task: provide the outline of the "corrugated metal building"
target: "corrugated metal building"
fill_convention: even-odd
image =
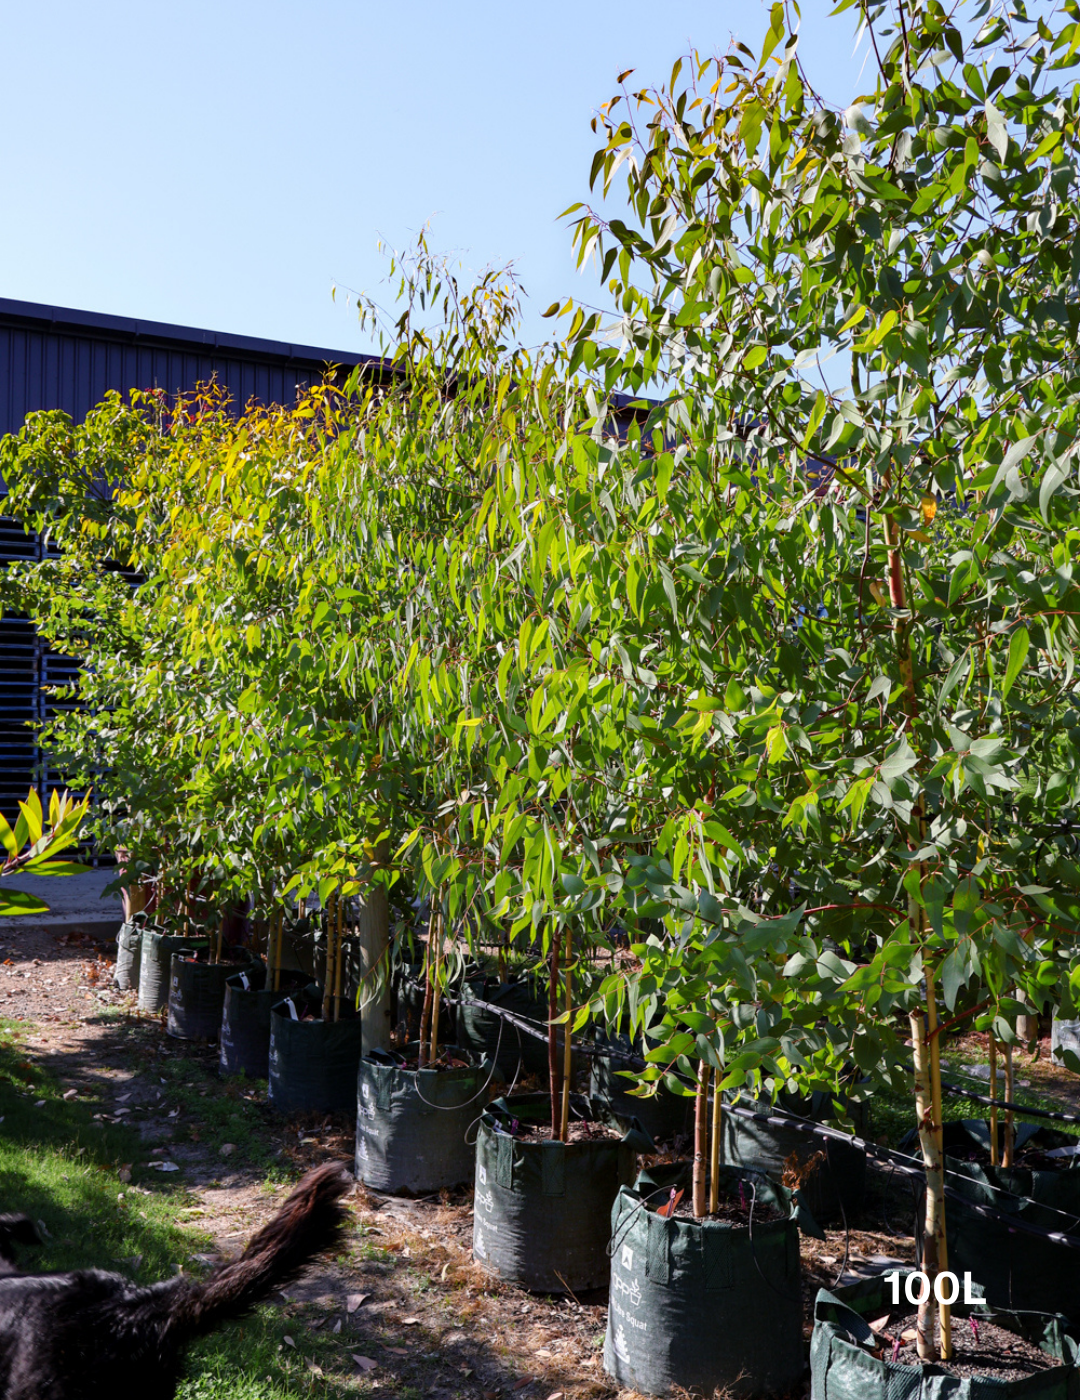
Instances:
[[[347,370],[360,363],[376,368],[381,362],[370,356],[9,300],[0,298],[0,434],[18,431],[29,411],[61,408],[78,421],[111,390],[159,388],[171,393],[191,390],[215,377],[240,408],[253,399],[266,403],[291,404],[299,386],[321,381],[331,365]],[[73,664],[46,651],[28,620],[7,616],[0,619],[0,811],[10,816],[31,785],[46,789],[55,782],[27,724],[47,714],[48,699],[42,687],[72,678]],[[39,557],[46,545],[10,518],[0,516],[0,562]]]

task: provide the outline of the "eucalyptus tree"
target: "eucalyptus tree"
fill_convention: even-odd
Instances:
[[[743,750],[739,767],[718,774],[707,812],[743,847],[752,833],[775,878],[775,896],[803,914],[798,946],[780,920],[791,998],[826,1009],[846,1053],[869,1074],[898,1073],[907,1058],[894,1018],[910,1012],[918,1118],[928,1182],[927,1272],[945,1267],[937,1046],[940,1005],[1011,1045],[1017,1017],[1053,991],[1068,1006],[1076,984],[1077,867],[1058,839],[1077,807],[1076,581],[1077,241],[1075,67],[1080,30],[1070,6],[1051,17],[983,7],[898,3],[856,10],[872,56],[869,88],[840,109],[814,87],[800,56],[797,8],[775,5],[760,59],[739,43],[713,59],[691,55],[661,88],[624,89],[601,110],[592,178],[608,196],[625,177],[625,197],[611,216],[582,204],[572,209],[579,258],[597,257],[621,312],[612,337],[599,335],[600,313],[574,308],[575,359],[603,388],[658,392],[656,472],[701,477],[732,518],[716,535],[712,672],[706,698]],[[697,587],[698,558],[670,558],[665,578],[673,615]],[[922,1309],[919,1354],[933,1355],[932,1314]],[[776,1064],[797,1080],[802,1066],[780,1043]]]

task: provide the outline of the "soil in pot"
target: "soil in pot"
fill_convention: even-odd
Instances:
[[[428,1194],[472,1179],[476,1152],[470,1131],[501,1082],[491,1063],[456,1047],[444,1047],[434,1064],[419,1068],[418,1045],[412,1045],[402,1054],[375,1050],[362,1058],[357,1078],[356,1178],[370,1187],[392,1194]]]
[[[786,1395],[796,1388],[804,1369],[801,1272],[798,1235],[798,1205],[790,1192],[759,1173],[721,1167],[718,1176],[717,1212],[697,1220],[690,1210],[692,1164],[678,1162],[653,1167],[620,1191],[612,1212],[610,1303],[604,1349],[604,1368],[623,1386],[649,1394],[668,1396],[675,1389],[740,1396]]]
[[[604,1286],[609,1276],[608,1246],[611,1207],[620,1186],[632,1180],[637,1152],[653,1150],[652,1142],[638,1127],[616,1119],[606,1104],[571,1094],[571,1121],[604,1124],[603,1134],[565,1143],[551,1140],[540,1131],[551,1112],[548,1094],[530,1094],[495,1100],[482,1115],[477,1133],[473,1252],[475,1260],[507,1281],[536,1292],[566,1293]]]
[[[212,963],[198,957],[180,953],[173,956],[171,963],[167,1026],[167,1034],[174,1038],[215,1043],[220,1035],[227,979],[249,964],[247,955],[241,960]]]
[[[1064,1318],[1048,1313],[998,1310],[983,1304],[954,1303],[951,1332],[955,1356],[949,1361],[919,1362],[911,1335],[916,1311],[907,1302],[892,1306],[893,1283],[878,1277],[831,1290],[819,1290],[815,1303],[811,1358],[811,1400],[849,1400],[860,1395],[886,1395],[891,1400],[1023,1400],[1055,1400],[1077,1393],[1077,1344],[1067,1333]],[[909,1271],[900,1271],[900,1286],[903,1291]]]
[[[285,1113],[304,1111],[352,1113],[355,1109],[357,1074],[362,1052],[360,1015],[337,1021],[324,1021],[317,1013],[321,1005],[318,997],[298,994],[278,1001],[271,1007],[271,1031],[269,1061],[269,1101],[279,1111]]]
[[[726,1163],[762,1171],[777,1180],[788,1180],[797,1175],[802,1199],[818,1222],[827,1222],[847,1215],[849,1220],[861,1202],[865,1188],[866,1158],[864,1149],[836,1138],[819,1138],[794,1127],[788,1128],[767,1119],[778,1117],[769,1101],[743,1101],[733,1097],[730,1101],[755,1110],[754,1118],[724,1112],[722,1160]],[[782,1093],[776,1107],[806,1121],[821,1123],[837,1116],[831,1098],[822,1092],[803,1097]]]

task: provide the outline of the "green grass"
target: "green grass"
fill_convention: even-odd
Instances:
[[[27,1057],[21,1042],[24,1027],[0,1020],[0,1199],[6,1212],[22,1212],[43,1223],[48,1234],[44,1247],[22,1255],[31,1268],[60,1270],[91,1266],[116,1269],[143,1284],[172,1276],[180,1265],[190,1266],[191,1254],[208,1248],[209,1238],[181,1220],[195,1205],[186,1187],[169,1183],[144,1170],[148,1150],[133,1130],[93,1121],[94,1103],[63,1099],[60,1085]],[[288,1316],[266,1305],[252,1317],[212,1335],[189,1352],[188,1378],[180,1385],[179,1400],[297,1400],[313,1396],[340,1397],[357,1393],[350,1358],[337,1338],[308,1331],[301,1315]],[[197,1091],[206,1075],[190,1062],[166,1064],[161,1076],[183,1084],[167,1091],[188,1107],[187,1096],[193,1098],[209,1140],[234,1141],[254,1158],[258,1144],[244,1108],[257,1116],[257,1108],[220,1093],[203,1100]],[[131,1170],[135,1185],[120,1179],[124,1168]],[[284,1336],[293,1336],[296,1348],[285,1346]],[[324,1374],[311,1370],[312,1359]]]

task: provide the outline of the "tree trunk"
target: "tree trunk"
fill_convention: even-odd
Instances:
[[[919,1305],[916,1328],[918,1356],[923,1360],[937,1360],[937,1350],[934,1328],[935,1303],[933,1285],[939,1271],[938,1250],[943,1233],[944,1175],[937,1134],[934,1130],[929,1047],[927,1041],[924,1015],[921,1010],[910,1013],[910,1022],[914,1053],[915,1078],[914,1082],[917,1122],[926,1176],[926,1208],[923,1243],[922,1270],[930,1284],[926,1300]],[[933,981],[928,977],[928,993]]]
[[[425,987],[419,1032],[419,1053],[418,1064],[421,1068],[427,1065],[433,1004],[433,983],[431,973],[431,963],[433,946],[435,935],[435,906],[434,895],[429,920],[427,945],[425,953]]]
[[[391,1017],[389,963],[389,908],[386,887],[381,882],[370,886],[367,895],[359,907],[356,929],[359,956],[361,1033],[362,1053],[366,1054],[375,1049],[388,1049],[391,1037]],[[377,852],[380,862],[385,863],[388,855],[381,846]]]
[[[710,1184],[709,1207],[710,1214],[715,1214],[718,1208],[719,1198],[719,1170],[722,1134],[722,1097],[720,1087],[721,1073],[718,1069],[713,1071],[713,1097],[712,1132],[710,1163]]]
[[[328,898],[325,910],[326,934],[326,943],[322,1009],[322,1020],[327,1023],[331,1018],[334,979],[335,919],[338,901],[338,896],[332,893]]]
[[[942,1189],[937,1250],[937,1267],[940,1273],[948,1270],[948,1257],[944,1215],[944,1166],[942,1093],[940,1071],[940,1037],[937,1033],[938,1023],[934,973],[928,968],[926,972],[927,992],[927,1029],[930,1052],[931,1101],[933,1116],[933,1127],[937,1159],[942,1168]],[[952,1357],[951,1304],[938,1303],[941,1358],[948,1361]]]
[[[705,1216],[707,1203],[706,1188],[706,1170],[708,1126],[707,1103],[709,1072],[708,1066],[703,1060],[699,1065],[695,1104],[695,1120],[692,1186],[693,1215],[699,1219]]]
[[[336,919],[336,948],[333,989],[333,1021],[337,1022],[340,1018],[341,1003],[343,996],[343,988],[345,959],[344,954],[345,916],[345,903],[340,895],[335,899]]]
[[[435,922],[435,931],[436,941],[434,959],[433,994],[433,1006],[431,1022],[431,1032],[429,1061],[433,1066],[437,1060],[439,1023],[441,1000],[441,971],[443,960],[443,947],[445,934],[442,909],[440,905]]]
[[[558,931],[553,928],[550,957],[548,1055],[549,1079],[551,1106],[551,1131],[553,1141],[559,1137],[561,1122],[561,1095],[560,1090],[557,1033],[554,1021],[558,1013],[559,939]]]
[[[995,1036],[991,1033],[989,1040],[989,1083],[988,1096],[993,1100],[998,1099],[997,1052],[997,1046]],[[990,1106],[990,1164],[995,1167],[999,1165],[998,1119],[998,1110],[996,1106]]]
[[[1002,1165],[1010,1169],[1013,1165],[1015,1134],[1013,1118],[1013,1109],[1006,1109],[1005,1117],[1004,1148],[1002,1156]],[[1013,1048],[1011,1044],[1004,1044],[1004,1055],[1005,1100],[1009,1103],[1013,1103]]]
[[[568,1137],[569,1115],[569,1102],[572,1073],[572,1047],[571,1030],[572,1008],[572,928],[568,925],[566,935],[566,942],[564,976],[565,988],[565,1005],[567,1020],[564,1030],[564,1051],[559,1140],[566,1142]]]

